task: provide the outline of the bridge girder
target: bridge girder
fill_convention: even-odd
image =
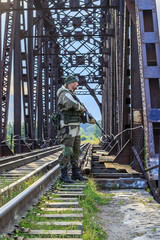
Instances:
[[[23,1],[11,0],[6,3],[0,3],[0,13],[3,18],[5,29],[0,29],[1,35],[1,40],[4,44],[0,66],[1,88],[0,109],[1,118],[0,123],[1,142],[6,139],[11,81],[11,75],[14,79],[14,94],[15,98],[14,111],[16,142],[21,136],[21,104],[22,107],[25,125],[25,136],[34,148],[35,140],[39,138],[39,143],[49,139],[55,140],[56,131],[50,126],[50,114],[57,109],[57,99],[56,94],[57,90],[63,83],[65,77],[69,74],[78,75],[80,84],[77,94],[92,95],[102,111],[102,125],[108,135],[121,133],[125,128],[134,128],[143,124],[144,130],[147,164],[156,164],[158,160],[160,128],[160,108],[159,97],[160,93],[159,52],[160,48],[156,7],[155,0],[109,0],[94,1],[90,0],[60,1],[37,0]],[[120,139],[122,145],[129,136],[132,140],[132,145],[136,145],[141,135],[140,130],[132,131]],[[102,95],[102,104],[98,99],[97,95]],[[157,175],[152,175],[152,171],[150,177],[157,179]],[[11,69],[14,65],[14,75]],[[12,55],[15,50],[14,61]],[[17,147],[15,151],[21,151]]]

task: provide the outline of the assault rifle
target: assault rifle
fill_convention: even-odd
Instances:
[[[88,123],[90,118],[91,119],[94,118],[95,122],[95,123],[102,132],[104,135],[109,137],[110,136],[106,134],[104,130],[103,130],[99,124],[92,115],[93,114],[90,114],[86,108],[83,103],[82,104],[76,95],[73,95],[74,99],[78,101],[76,102],[79,102],[85,109],[86,119]]]

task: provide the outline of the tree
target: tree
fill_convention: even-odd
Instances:
[[[83,135],[81,135],[81,140],[83,141],[87,140],[87,136]]]
[[[95,126],[93,134],[95,135],[96,139],[97,138],[101,137],[101,132],[100,128],[96,125]],[[98,120],[98,123],[101,127],[101,122],[102,121]]]
[[[11,132],[12,134],[14,130],[13,126],[13,123],[11,122],[9,122],[7,126],[7,139],[10,139],[11,135]]]

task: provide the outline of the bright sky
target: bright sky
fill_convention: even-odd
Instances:
[[[94,99],[90,96],[86,95],[88,96],[79,96],[80,99],[85,105],[88,110],[95,118],[97,120],[101,119],[101,114],[99,108],[96,103]],[[10,99],[9,116],[9,121],[13,121],[13,95],[11,95]],[[157,6],[158,18],[159,24],[160,26],[160,0],[156,0]],[[101,97],[99,97],[100,99],[101,102]],[[23,119],[22,120],[23,122]]]
[[[156,0],[157,6],[158,18],[159,24],[160,22],[160,0]],[[160,31],[159,30],[159,32],[160,32]]]

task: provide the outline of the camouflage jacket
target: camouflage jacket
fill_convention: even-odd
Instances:
[[[77,101],[75,100],[73,96],[75,95],[73,91],[69,90],[63,86],[57,91],[58,103],[58,107],[60,112],[73,112],[73,115],[77,113],[80,117],[81,113],[80,111],[81,107],[81,104]],[[60,123],[61,127],[61,128],[65,126],[72,125],[80,126],[80,120],[75,121],[77,122],[69,123],[65,123],[64,119],[61,119]]]

